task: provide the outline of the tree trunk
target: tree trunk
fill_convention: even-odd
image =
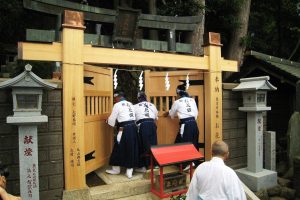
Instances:
[[[148,0],[149,14],[156,15],[157,13],[157,11],[156,0]],[[158,40],[158,32],[157,30],[153,30],[153,29],[149,31],[149,38],[152,40]]]
[[[192,40],[192,51],[193,55],[200,56],[198,55],[203,55],[203,46],[202,48],[203,42],[204,27],[205,21],[205,13],[204,9],[200,9],[198,12],[198,16],[202,16],[203,17],[201,23],[197,24],[197,25],[193,33]],[[197,0],[198,4],[201,5],[205,6],[205,0]]]
[[[243,0],[238,12],[237,13],[236,17],[240,23],[240,26],[233,30],[231,35],[226,58],[229,59],[238,61],[238,65],[241,66],[243,61],[243,57],[246,46],[244,42],[242,45],[242,40],[247,36],[248,26],[249,17],[250,11],[251,0]],[[223,78],[224,80],[229,77],[232,73],[230,72],[225,72]]]

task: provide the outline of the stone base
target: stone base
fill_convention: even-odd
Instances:
[[[61,199],[66,200],[92,200],[90,193],[89,188],[85,188],[85,189],[72,190],[66,191],[63,192],[63,198]]]
[[[277,185],[277,172],[264,169],[261,172],[255,173],[248,171],[247,168],[242,168],[237,170],[236,171],[236,172],[238,176],[244,184],[248,186],[251,190],[256,192],[257,191],[264,188],[265,189],[272,187]]]

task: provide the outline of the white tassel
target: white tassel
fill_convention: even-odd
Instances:
[[[186,77],[186,89],[187,91],[190,85],[189,82],[189,72]]]
[[[168,73],[166,73],[165,82],[165,88],[167,92],[170,88],[170,84],[169,80]]]
[[[140,92],[142,90],[143,86],[143,71],[142,71],[139,77],[139,86]]]
[[[114,89],[116,89],[118,85],[117,78],[117,73],[118,69],[117,69],[114,74],[113,82],[114,86]]]

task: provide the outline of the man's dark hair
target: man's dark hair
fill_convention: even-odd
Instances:
[[[146,92],[140,91],[139,90],[137,97],[138,101],[140,102],[147,101],[147,97],[145,93]]]
[[[7,178],[9,175],[9,173],[7,165],[2,164],[1,160],[0,163],[0,176],[3,176]]]
[[[125,97],[125,95],[123,91],[118,91],[116,92],[115,92],[113,96],[116,97]]]
[[[189,95],[186,91],[186,87],[183,83],[182,85],[177,86],[176,93],[181,97],[189,97]]]

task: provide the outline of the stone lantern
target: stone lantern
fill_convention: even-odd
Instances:
[[[272,91],[278,89],[269,82],[269,76],[263,76],[261,77],[257,77],[240,79],[240,84],[232,90],[235,91],[243,91],[243,107],[239,107],[239,111],[247,112],[247,168],[244,168],[236,170],[237,173],[240,178],[251,190],[256,191],[260,190],[262,188],[268,188],[277,185],[277,172],[269,170],[263,169],[263,113],[261,112],[271,110],[271,107],[267,107],[267,91]]]
[[[40,78],[31,71],[32,67],[31,65],[27,64],[24,72],[12,79],[0,83],[0,89],[8,87],[12,88],[13,109],[14,115],[7,117],[7,123],[11,124],[18,125],[19,135],[19,153],[20,175],[20,190],[22,199],[28,199],[39,200],[39,183],[38,162],[37,125],[41,123],[48,122],[48,116],[41,114],[42,108],[42,99],[43,89],[53,89],[57,87],[57,85],[46,82]]]

